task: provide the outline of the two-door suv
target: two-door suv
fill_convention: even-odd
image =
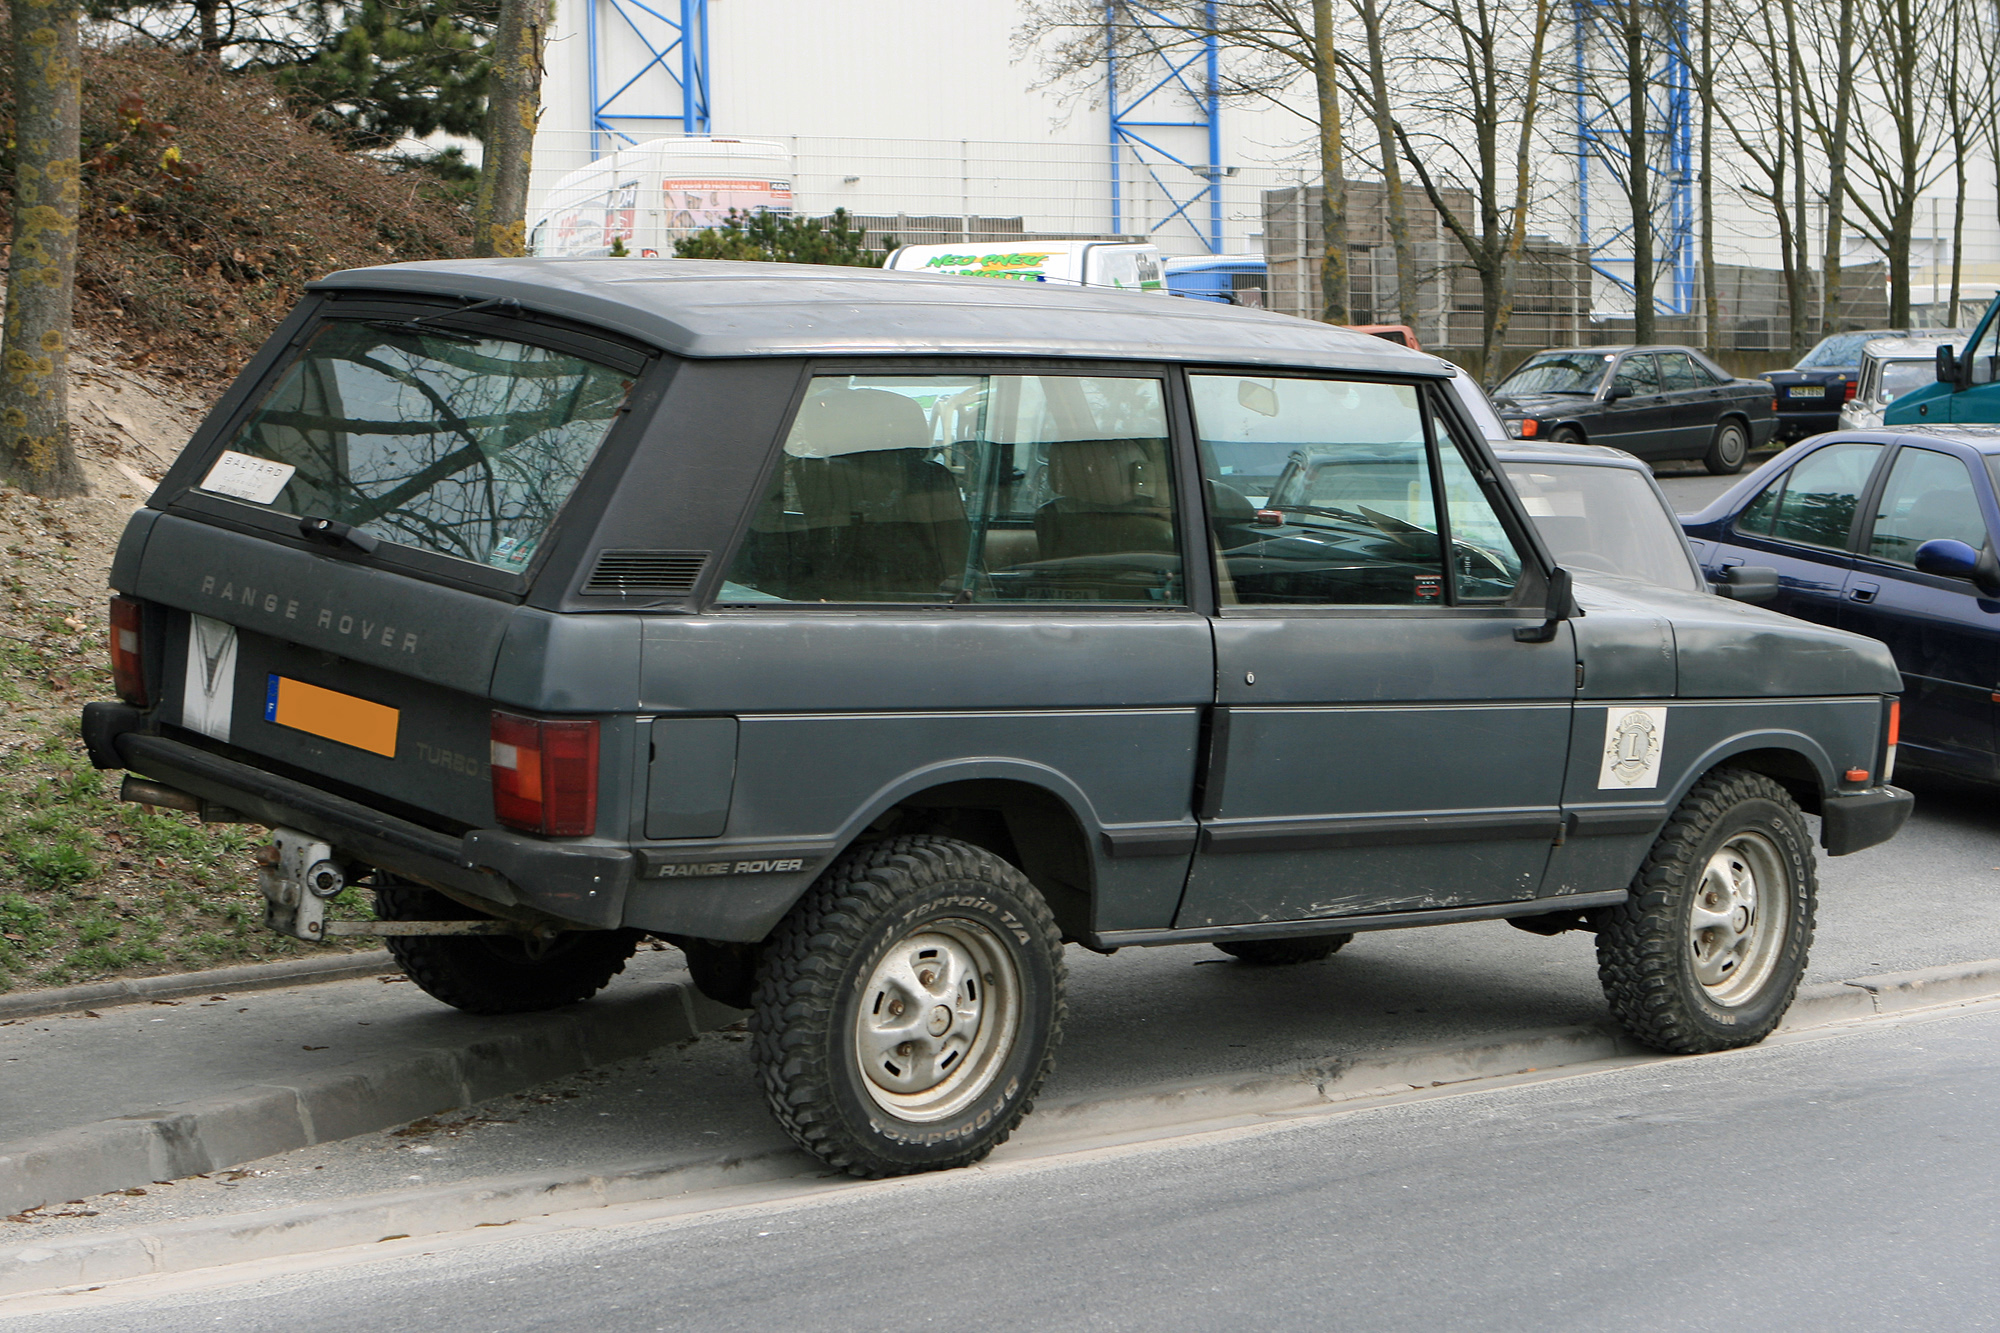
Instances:
[[[1808,811],[1835,856],[1891,837],[1910,803],[1890,778],[1897,669],[1881,645],[1712,594],[1556,567],[1433,357],[1298,319],[1186,300],[850,270],[683,261],[485,260],[344,271],[320,282],[218,405],[124,538],[113,569],[112,659],[121,702],[90,705],[83,729],[96,764],[129,770],[127,797],[272,827],[260,874],[273,926],[302,938],[382,933],[413,980],[443,1002],[485,1013],[551,1008],[594,994],[647,934],[679,945],[706,994],[753,1010],[754,1057],[776,1116],[804,1147],[853,1174],[884,1175],[977,1161],[1023,1117],[1049,1071],[1064,1018],[1064,950],[1211,942],[1250,964],[1324,959],[1358,932],[1502,917],[1535,932],[1594,930],[1612,1011],[1641,1041],[1674,1052],[1753,1043],[1778,1023],[1806,966],[1816,889]],[[1297,496],[1273,497],[1266,481],[1290,458],[1343,466]],[[328,920],[323,902],[353,883],[373,889],[379,921]]]

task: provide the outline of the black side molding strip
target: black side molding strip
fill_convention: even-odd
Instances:
[[[1426,909],[1371,915],[1333,916],[1288,922],[1267,922],[1172,929],[1144,929],[1101,932],[1093,936],[1092,948],[1140,947],[1239,939],[1272,939],[1394,929],[1575,911],[1618,905],[1629,898],[1627,889],[1602,892],[1564,895],[1528,900],[1437,909]]]
[[[1572,809],[1567,813],[1571,836],[1585,837],[1600,836],[1626,836],[1654,833],[1665,823],[1671,812],[1668,806],[1622,806]]]
[[[1190,855],[1195,850],[1199,830],[1193,824],[1145,826],[1100,830],[1100,837],[1107,856],[1117,859]]]
[[[1353,817],[1301,820],[1255,820],[1209,825],[1202,830],[1202,849],[1213,854],[1274,852],[1352,847],[1500,840],[1527,840],[1558,841],[1564,828],[1559,810],[1550,808],[1541,810]]]

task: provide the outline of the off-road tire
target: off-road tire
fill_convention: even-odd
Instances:
[[[1707,471],[1714,475],[1733,475],[1740,472],[1745,465],[1750,447],[1750,438],[1747,428],[1739,421],[1731,419],[1719,423],[1709,448],[1702,461]]]
[[[470,1013],[493,1015],[546,1011],[589,999],[620,973],[640,942],[641,932],[626,930],[566,932],[545,944],[507,937],[463,936],[388,936],[384,943],[406,975],[425,992],[448,1005]],[[429,888],[390,881],[375,886],[375,908],[378,918],[389,920],[478,920],[483,915]]]
[[[1660,833],[1634,881],[1628,902],[1594,912],[1600,980],[1614,1016],[1639,1042],[1668,1053],[1699,1053],[1755,1044],[1773,1031],[1788,1009],[1804,971],[1813,936],[1816,887],[1814,851],[1803,817],[1788,793],[1768,776],[1724,767],[1707,774],[1681,802]],[[1744,846],[1766,860],[1756,884],[1757,910],[1746,919],[1761,930],[1762,913],[1783,906],[1783,923],[1772,923],[1768,943],[1735,979],[1751,989],[1722,1001],[1699,977],[1695,929],[1698,900],[1706,901],[1705,879],[1715,859]],[[1768,969],[1760,981],[1751,966]]]
[[[1581,444],[1586,442],[1583,433],[1574,427],[1565,426],[1557,428],[1549,437],[1550,443],[1565,444]]]
[[[1279,966],[1321,961],[1329,957],[1352,940],[1352,934],[1331,934],[1327,935],[1271,939],[1218,942],[1215,947],[1243,963],[1256,966]]]
[[[1018,870],[988,851],[953,839],[914,834],[856,848],[831,866],[782,921],[762,950],[751,1020],[754,1059],[774,1116],[798,1144],[832,1167],[865,1179],[970,1165],[1004,1141],[1028,1111],[1052,1068],[1064,1024],[1066,971],[1059,932],[1041,895]],[[954,948],[985,950],[988,963],[958,974],[984,983],[977,1025],[950,1027],[945,1037],[971,1031],[972,1053],[934,1085],[942,1102],[933,1110],[883,1105],[894,1096],[860,1052],[867,1041],[881,1042],[883,979],[908,949],[912,959],[940,932],[958,932]],[[931,997],[918,1005],[935,1016]],[[968,1078],[956,1095],[951,1080]],[[931,984],[920,969],[911,978]]]

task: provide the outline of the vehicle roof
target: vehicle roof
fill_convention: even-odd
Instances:
[[[613,329],[678,356],[697,358],[827,355],[991,355],[1247,364],[1444,377],[1454,372],[1448,362],[1376,338],[1296,317],[1208,302],[1158,300],[1110,290],[843,267],[724,261],[532,257],[411,262],[336,272],[310,285],[318,292],[373,292],[518,301],[525,309]]]
[[[1615,467],[1650,472],[1650,468],[1639,458],[1622,450],[1600,445],[1559,443],[1527,444],[1511,440],[1506,441],[1488,440],[1489,445],[1500,462],[1533,462]]]
[[[1907,356],[1916,359],[1931,359],[1938,345],[1952,345],[1965,335],[1956,331],[1942,331],[1936,334],[1872,339],[1863,346],[1863,356],[1885,359]]]
[[[1580,353],[1604,355],[1608,356],[1634,352],[1687,352],[1707,360],[1706,356],[1697,349],[1685,345],[1657,344],[1618,345],[1562,347],[1542,349],[1532,356]]]

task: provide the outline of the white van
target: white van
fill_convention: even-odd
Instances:
[[[894,270],[917,271],[1020,281],[1106,287],[1166,295],[1163,254],[1156,246],[1144,243],[1084,241],[1054,242],[1021,241],[1009,244],[929,245],[904,246],[892,252],[884,267]]]
[[[610,253],[617,241],[634,257],[672,257],[674,241],[724,222],[730,212],[792,214],[792,161],[786,148],[772,141],[711,138],[660,138],[614,152],[562,177],[533,216],[527,250],[538,256],[600,256]]]

